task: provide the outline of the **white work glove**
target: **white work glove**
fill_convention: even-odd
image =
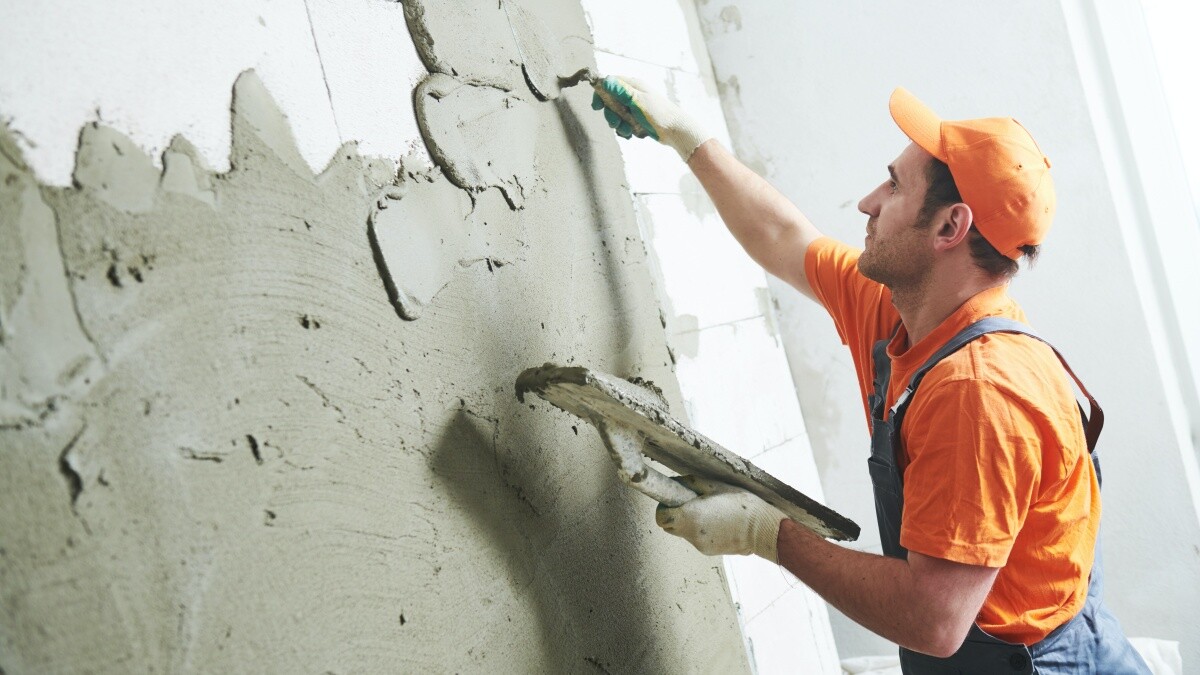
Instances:
[[[704,129],[690,116],[664,96],[652,91],[642,82],[633,78],[609,76],[593,82],[594,93],[592,107],[596,110],[604,110],[605,118],[621,137],[628,139],[633,136],[640,138],[650,137],[674,148],[686,163],[697,147],[713,136]]]
[[[658,506],[656,513],[656,523],[666,531],[689,541],[702,553],[709,555],[757,555],[774,563],[778,563],[777,542],[781,522],[788,517],[783,512],[746,490],[695,476],[683,476],[676,479],[697,493],[698,497],[678,507]]]

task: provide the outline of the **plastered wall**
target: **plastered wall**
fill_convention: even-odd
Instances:
[[[739,672],[748,665],[721,566],[656,530],[651,503],[619,485],[594,433],[561,412],[516,402],[511,385],[520,369],[550,360],[652,379],[680,406],[654,284],[613,138],[582,89],[557,91],[557,76],[592,63],[589,29],[578,4],[554,2],[309,2],[179,6],[169,17],[137,3],[91,11],[56,3],[4,7],[0,96],[0,578],[0,672]],[[43,43],[71,68],[52,73],[20,48]],[[171,69],[142,50],[169,44]],[[212,116],[227,107],[228,149]]]

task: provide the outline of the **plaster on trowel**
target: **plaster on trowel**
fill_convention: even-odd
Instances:
[[[646,461],[648,457],[681,474],[693,474],[744,488],[780,509],[790,518],[829,539],[856,540],[860,530],[856,523],[812,499],[672,417],[661,393],[649,383],[625,380],[581,367],[566,367],[549,364],[528,369],[517,376],[516,391],[519,399],[532,392],[560,409],[580,417],[597,428],[623,482],[668,506],[679,506],[697,496],[694,492],[656,470]]]

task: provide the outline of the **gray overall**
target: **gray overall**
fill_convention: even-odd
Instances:
[[[903,672],[928,674],[974,673],[1100,673],[1104,674],[1149,673],[1147,666],[1126,639],[1117,621],[1101,602],[1102,576],[1100,549],[1098,540],[1086,602],[1079,613],[1032,646],[1003,642],[973,625],[959,651],[947,658],[936,658],[900,647],[900,658]],[[885,555],[905,559],[908,553],[900,544],[900,528],[903,509],[903,480],[896,461],[896,450],[900,445],[900,429],[908,404],[925,374],[937,363],[975,338],[990,332],[1020,333],[1041,340],[1028,326],[1008,319],[990,316],[963,329],[917,370],[886,418],[884,409],[891,373],[891,362],[885,350],[890,340],[881,340],[874,345],[875,392],[869,397],[872,421],[872,443],[869,469],[873,487],[882,548]],[[1094,451],[1103,423],[1103,412],[1055,349],[1060,360],[1088,399],[1091,409],[1090,415],[1085,415],[1080,407],[1088,447],[1099,478],[1099,459]]]

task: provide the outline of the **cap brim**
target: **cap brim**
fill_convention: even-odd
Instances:
[[[889,111],[897,125],[912,141],[943,162],[947,162],[947,154],[942,146],[941,127],[942,119],[906,89],[898,86],[891,95],[889,102]]]

